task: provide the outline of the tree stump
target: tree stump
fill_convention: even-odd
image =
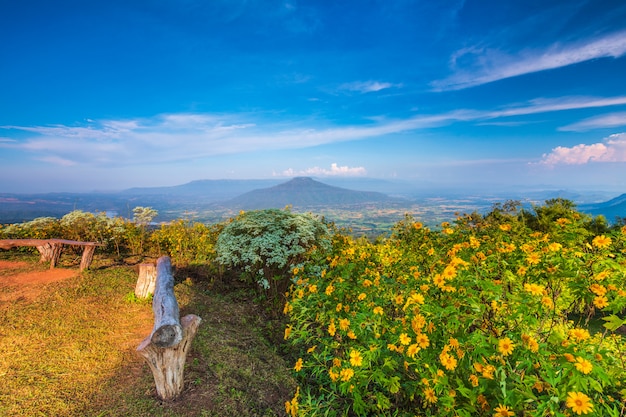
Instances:
[[[88,269],[90,265],[93,260],[95,249],[95,245],[89,245],[89,244],[84,246],[80,266],[80,271],[83,271],[84,269]]]
[[[138,353],[146,360],[153,374],[156,386],[157,394],[162,400],[167,401],[177,398],[182,393],[184,382],[183,374],[186,357],[201,321],[201,317],[191,314],[182,318],[182,326],[179,320],[179,307],[173,291],[174,281],[171,271],[171,263],[169,257],[164,256],[158,259],[156,269],[156,282],[153,300],[154,325],[152,333],[144,339],[137,349]]]
[[[139,265],[139,274],[138,279],[136,284],[135,293],[136,297],[140,299],[145,299],[154,294],[156,282],[157,273],[156,266],[151,263],[144,263]]]

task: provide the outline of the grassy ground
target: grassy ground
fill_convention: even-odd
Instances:
[[[296,386],[290,374],[291,361],[286,361],[281,354],[277,336],[282,334],[281,324],[269,319],[243,292],[225,291],[217,292],[205,282],[196,282],[191,278],[175,275],[177,283],[175,290],[181,309],[181,316],[191,313],[199,315],[203,320],[188,357],[185,372],[185,389],[180,399],[170,403],[162,403],[157,399],[152,376],[147,366],[135,351],[142,339],[150,333],[153,321],[150,303],[133,301],[132,296],[137,275],[132,266],[116,266],[105,260],[96,260],[92,269],[66,281],[48,284],[40,296],[32,300],[21,298],[0,304],[0,416],[273,416],[284,415],[284,402],[290,399]],[[10,255],[17,260],[26,259],[29,263],[25,270],[47,269],[45,265],[36,265],[37,257],[26,255]]]

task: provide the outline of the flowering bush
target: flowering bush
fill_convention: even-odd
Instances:
[[[625,228],[610,234],[591,236],[582,225],[585,219],[575,215],[554,219],[547,232],[530,230],[521,222],[505,216],[496,221],[477,221],[472,215],[459,219],[455,225],[443,223],[440,231],[432,231],[408,218],[398,224],[391,238],[375,243],[339,235],[334,237],[332,254],[322,263],[310,263],[294,271],[294,280],[284,312],[290,317],[284,336],[296,353],[295,372],[302,384],[285,408],[289,415],[416,415],[435,416],[594,415],[624,416],[625,370],[624,341],[612,332],[620,324],[626,304]],[[591,332],[588,319],[602,317],[607,321],[604,331]]]

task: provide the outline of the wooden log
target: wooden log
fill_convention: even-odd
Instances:
[[[176,398],[182,393],[184,382],[183,373],[186,357],[201,321],[200,317],[191,314],[186,316],[179,323],[179,308],[173,291],[174,281],[171,270],[171,262],[169,257],[164,256],[157,260],[155,290],[153,300],[154,325],[152,333],[144,339],[137,349],[138,353],[143,356],[152,371],[156,386],[157,394],[162,400],[168,401]]]
[[[162,256],[157,261],[157,275],[153,300],[154,325],[151,337],[153,343],[159,347],[169,347],[177,345],[182,340],[182,328],[179,321],[179,307],[173,291],[174,283],[174,279],[172,274],[170,257]]]
[[[42,263],[47,262],[51,260],[53,255],[52,252],[52,246],[49,242],[45,242],[44,244],[37,246],[36,247],[40,254],[40,258],[39,262]]]
[[[136,284],[135,293],[136,297],[140,299],[145,299],[154,294],[156,282],[157,272],[155,264],[151,263],[144,263],[139,265],[139,274],[138,279]]]
[[[52,248],[51,251],[50,269],[54,269],[57,264],[60,258],[61,253],[63,248],[63,243],[59,243],[53,242],[55,243],[51,243]]]
[[[184,386],[184,369],[186,357],[201,321],[201,317],[191,314],[181,318],[183,333],[181,342],[177,346],[166,348],[161,348],[152,343],[151,338],[147,336],[137,349],[139,354],[143,356],[151,369],[155,382],[157,394],[159,398],[165,401],[169,401],[175,399],[182,393]]]

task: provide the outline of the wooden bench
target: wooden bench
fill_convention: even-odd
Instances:
[[[40,262],[50,261],[50,269],[54,268],[58,262],[64,245],[75,246],[83,246],[83,252],[80,266],[80,270],[88,269],[92,261],[96,246],[104,246],[104,244],[93,242],[85,242],[62,239],[0,239],[0,249],[9,249],[17,247],[22,247],[29,246],[37,248],[41,255]]]

